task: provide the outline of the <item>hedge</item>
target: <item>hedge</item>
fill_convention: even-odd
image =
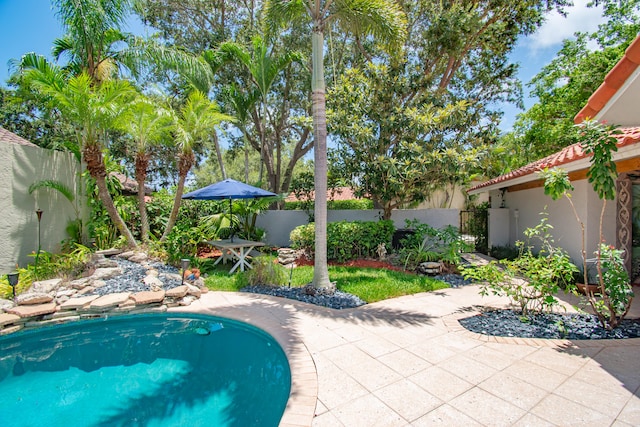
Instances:
[[[331,210],[362,210],[373,209],[373,201],[365,199],[355,199],[351,200],[343,200],[327,201],[327,208]],[[299,201],[291,201],[285,203],[285,210],[307,210],[307,207],[311,212],[314,208],[313,202]]]
[[[383,220],[379,221],[356,221],[352,222],[342,221],[329,223],[327,227],[327,259],[342,262],[354,259],[377,257],[377,251],[379,244],[384,243],[387,248],[391,247],[391,241],[395,228],[392,220]],[[312,256],[314,252],[315,242],[315,224],[313,223],[296,227],[290,234],[293,249],[301,249]]]

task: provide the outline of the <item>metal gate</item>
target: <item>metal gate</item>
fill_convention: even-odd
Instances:
[[[475,252],[479,252],[484,254],[488,254],[488,209],[473,209],[471,210],[464,210],[460,212],[460,234],[465,241],[473,246]]]

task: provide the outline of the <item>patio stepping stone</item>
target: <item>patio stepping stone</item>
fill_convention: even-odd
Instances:
[[[109,249],[107,249],[96,251],[96,254],[101,255],[107,256],[112,256],[117,255],[122,253],[123,252],[119,249],[113,248]]]
[[[34,317],[55,312],[57,309],[57,304],[54,302],[49,302],[49,303],[34,305],[22,305],[11,308],[5,311],[8,313],[16,315],[22,318]]]

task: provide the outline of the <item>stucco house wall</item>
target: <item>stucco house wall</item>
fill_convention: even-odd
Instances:
[[[510,214],[509,246],[515,246],[515,241],[525,241],[524,230],[534,227],[539,224],[542,218],[541,214],[546,206],[549,222],[553,227],[552,234],[556,244],[564,248],[569,254],[576,265],[580,265],[582,244],[581,227],[577,221],[568,201],[564,198],[555,201],[550,197],[545,195],[542,187],[516,191],[506,191],[505,196],[505,205]],[[598,245],[600,215],[602,203],[586,179],[572,182],[575,188],[571,195],[578,215],[585,225],[585,236],[587,257],[591,258]],[[615,244],[616,220],[616,206],[615,201],[607,201],[603,226],[603,231],[605,239],[608,243]],[[500,192],[495,190],[491,192],[491,201],[500,200]],[[514,211],[518,210],[517,219]]]
[[[68,200],[55,191],[41,189],[31,194],[27,193],[31,184],[43,180],[58,180],[71,188],[75,188],[79,165],[72,154],[43,149],[24,140],[20,142],[17,136],[6,138],[8,132],[0,127],[0,204],[2,211],[0,218],[0,233],[2,240],[0,247],[0,274],[5,274],[15,269],[16,264],[22,267],[35,260],[28,255],[38,250],[38,223],[35,211],[39,207],[43,212],[40,228],[41,249],[54,253],[60,249],[60,242],[67,237],[66,228],[69,221],[75,219],[75,212]]]

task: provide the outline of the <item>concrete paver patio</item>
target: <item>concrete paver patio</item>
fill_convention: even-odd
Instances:
[[[233,318],[261,327],[277,339],[289,357],[293,380],[291,396],[281,426],[427,426],[434,425],[497,426],[604,425],[627,426],[640,425],[640,339],[588,341],[541,340],[491,337],[471,333],[460,326],[456,319],[476,313],[479,306],[505,307],[508,300],[497,297],[479,297],[477,285],[402,297],[347,310],[334,310],[280,298],[251,294],[211,291],[189,307],[179,309]]]

